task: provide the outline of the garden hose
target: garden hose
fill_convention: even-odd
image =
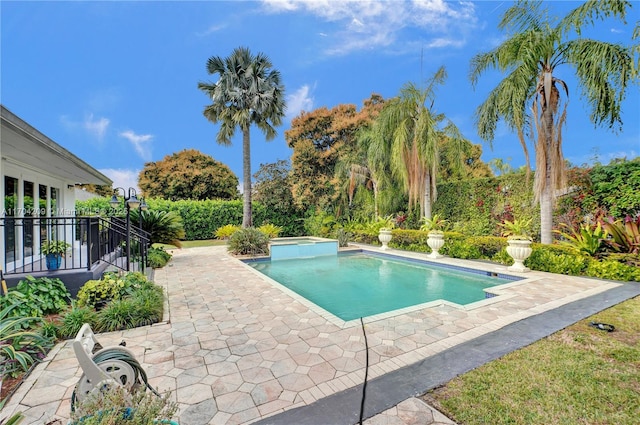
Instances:
[[[148,382],[147,375],[145,371],[137,360],[127,351],[119,347],[115,347],[113,348],[107,348],[100,351],[92,357],[93,362],[99,367],[101,363],[116,361],[124,362],[132,368],[135,374],[134,384],[139,383],[140,379],[151,392],[160,398],[161,396],[158,391],[151,386]],[[73,413],[76,399],[76,390],[79,388],[77,384],[71,398],[71,410]]]

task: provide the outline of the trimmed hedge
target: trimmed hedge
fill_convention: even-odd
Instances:
[[[569,248],[561,245],[547,245],[532,243],[532,255],[523,263],[533,270],[569,275],[594,277],[602,279],[625,281],[640,281],[640,256],[627,254],[611,254],[600,261],[596,259],[576,253]],[[508,265],[512,265],[513,261],[506,252],[507,239],[502,237],[484,236],[466,236],[456,232],[445,232],[445,244],[439,252],[452,258],[488,260]],[[395,248],[409,251],[430,253],[431,249],[427,245],[428,235],[426,231],[393,229],[392,233],[393,237],[388,246]],[[352,241],[374,245],[380,245],[376,235],[367,232],[355,230],[353,236]]]
[[[241,200],[226,201],[220,200],[205,200],[201,201],[191,200],[172,201],[160,199],[146,199],[147,204],[151,210],[174,211],[180,215],[184,224],[185,240],[197,240],[214,239],[217,229],[228,224],[241,225],[242,221],[243,208]],[[272,209],[267,209],[262,203],[253,203],[253,223],[256,228],[264,224],[272,224],[283,228],[281,236],[300,236],[304,234],[303,223],[303,216],[301,212],[293,211],[288,214],[282,214]],[[76,211],[78,215],[92,215],[97,214],[108,216],[116,212],[109,205],[109,198],[95,198],[90,200],[76,202]]]

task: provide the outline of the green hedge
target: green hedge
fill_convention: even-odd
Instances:
[[[226,201],[218,200],[208,200],[198,201],[188,200],[172,201],[160,199],[149,199],[145,201],[151,210],[174,211],[180,215],[183,221],[185,230],[185,240],[194,240],[215,239],[215,230],[227,224],[242,225],[243,208],[241,200]],[[253,203],[253,223],[255,228],[267,223],[276,225],[283,228],[281,236],[303,236],[303,217],[297,211],[293,211],[288,214],[281,214],[258,203]],[[96,215],[109,216],[116,212],[109,205],[109,198],[95,198],[87,201],[76,201],[76,214],[81,215]]]
[[[601,260],[574,253],[570,248],[559,245],[546,245],[534,243],[532,247],[532,255],[523,263],[533,270],[569,275],[582,276],[589,276],[603,279],[623,281],[640,281],[640,256],[628,254],[611,254]],[[502,237],[484,236],[466,236],[457,232],[445,232],[445,245],[439,252],[452,258],[490,260],[508,265],[512,265],[513,261],[506,252],[507,239]],[[391,232],[393,236],[389,246],[395,248],[409,251],[430,253],[431,249],[427,245],[428,233],[423,231],[395,229]],[[353,231],[351,241],[376,245],[380,245],[376,235],[362,231]]]

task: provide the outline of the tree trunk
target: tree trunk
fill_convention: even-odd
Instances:
[[[248,127],[243,130],[243,204],[243,219],[242,228],[247,228],[252,226],[252,205],[251,201],[252,197],[251,190],[252,192],[251,177],[251,166],[250,143],[250,131]]]
[[[378,189],[377,184],[374,180],[373,182],[374,202],[374,210],[375,218],[376,220],[378,216],[379,218],[378,201]]]
[[[553,190],[549,182],[550,178],[548,176],[547,180],[548,180],[544,190],[540,197],[540,208],[541,228],[541,232],[540,236],[542,244],[551,244],[553,241],[552,235],[553,217]]]
[[[424,203],[423,201],[424,207],[421,212],[426,219],[432,219],[431,190],[431,175],[427,171],[425,179],[425,188]]]
[[[553,240],[552,233],[554,197],[555,187],[552,187],[553,180],[550,174],[558,171],[552,169],[552,164],[554,140],[554,107],[552,97],[552,78],[550,72],[544,73],[544,84],[545,102],[543,107],[542,122],[542,129],[544,138],[542,146],[545,151],[544,156],[545,160],[544,164],[538,163],[538,169],[541,165],[545,172],[542,191],[539,195],[541,226],[540,237],[541,244],[551,244]]]

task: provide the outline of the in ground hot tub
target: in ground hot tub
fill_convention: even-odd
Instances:
[[[271,240],[270,245],[270,256],[272,261],[277,260],[333,255],[337,255],[338,249],[338,240],[313,237],[290,237],[288,238],[276,238]]]

